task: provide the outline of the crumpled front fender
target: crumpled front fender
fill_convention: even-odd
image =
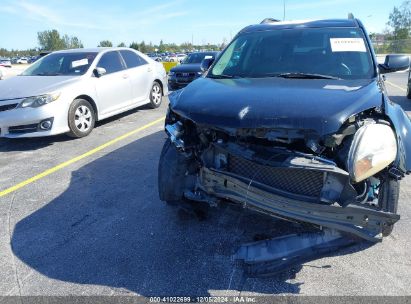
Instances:
[[[398,150],[397,160],[396,158],[394,165],[405,173],[411,172],[411,123],[410,119],[400,105],[394,103],[389,100],[385,100],[385,113],[391,121],[396,133],[397,138]]]

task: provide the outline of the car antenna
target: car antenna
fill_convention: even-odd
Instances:
[[[355,19],[353,13],[349,13],[348,15],[348,19]]]

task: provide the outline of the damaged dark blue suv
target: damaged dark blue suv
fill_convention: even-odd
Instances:
[[[228,200],[270,215],[327,227],[354,234],[368,240],[377,241],[389,234],[400,217],[397,213],[400,180],[411,170],[411,123],[401,107],[389,100],[384,84],[383,74],[409,68],[409,57],[388,55],[384,64],[378,65],[368,36],[361,22],[355,19],[299,22],[280,22],[270,21],[244,28],[226,48],[215,62],[205,59],[202,64],[208,71],[205,76],[171,95],[165,128],[169,138],[164,145],[159,165],[159,195],[163,201],[174,202],[187,200],[215,205]]]

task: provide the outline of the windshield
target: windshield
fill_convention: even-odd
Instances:
[[[32,65],[21,74],[23,76],[54,76],[61,75],[65,76],[74,75],[83,75],[88,69],[95,58],[97,54],[96,52],[75,52],[71,53],[53,53],[44,57],[40,59]]]
[[[206,56],[210,58],[214,58],[216,54],[212,53],[191,53],[186,57],[182,63],[185,64],[199,64],[204,60]]]
[[[208,75],[215,78],[228,77],[235,77],[258,78],[268,77],[310,74],[324,76],[337,79],[368,79],[375,76],[374,65],[363,33],[360,29],[352,28],[306,28],[300,29],[273,30],[249,33],[238,36],[225,50]]]

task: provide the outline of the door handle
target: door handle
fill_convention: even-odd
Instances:
[[[129,75],[127,74],[123,74],[122,78],[123,76],[123,79],[125,79],[129,78]]]
[[[150,68],[148,68],[147,71],[150,72],[153,70]]]

